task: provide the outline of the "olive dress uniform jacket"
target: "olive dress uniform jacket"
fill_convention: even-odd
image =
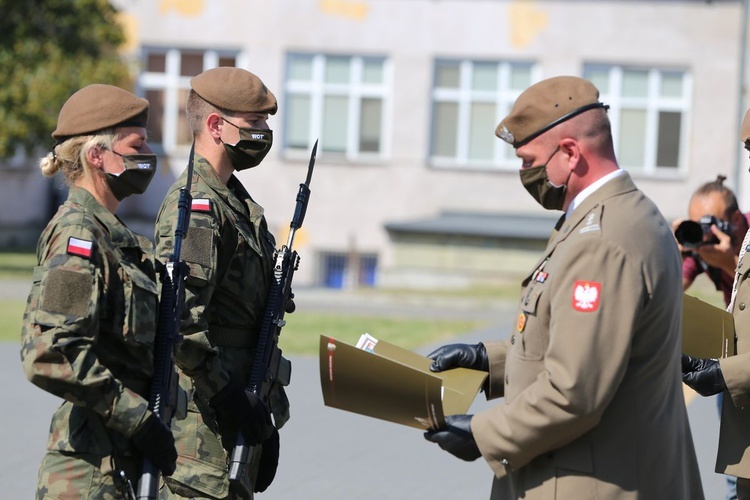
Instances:
[[[236,439],[236,429],[230,434],[221,436],[208,401],[230,382],[245,387],[248,382],[266,305],[274,263],[275,241],[267,226],[262,207],[255,203],[237,178],[232,175],[225,186],[210,164],[199,155],[195,155],[194,168],[191,190],[192,202],[188,233],[183,245],[181,258],[189,265],[181,332],[184,336],[176,353],[175,361],[180,370],[180,383],[190,396],[187,419],[172,423],[178,454],[178,470],[165,480],[173,491],[187,497],[208,495],[212,498],[225,498],[229,493],[226,449],[231,450]],[[164,262],[172,251],[178,212],[179,190],[186,185],[186,171],[174,184],[167,195],[157,216],[155,242],[157,256]],[[276,427],[280,428],[288,419],[289,404],[283,389],[279,387],[271,396],[270,404]],[[255,473],[262,446],[255,446],[251,470]]]
[[[47,448],[70,457],[84,456],[91,461],[93,469],[111,470],[109,456],[133,466],[138,456],[129,439],[146,415],[153,367],[153,343],[156,327],[158,298],[150,241],[133,233],[84,189],[71,187],[68,198],[41,234],[37,248],[38,266],[34,269],[32,286],[23,320],[21,357],[27,378],[37,386],[63,399],[53,416]],[[82,473],[79,484],[66,484],[44,469],[44,463],[39,473],[40,487],[53,496],[61,492],[78,491],[83,499],[96,485]],[[131,481],[137,479],[137,469],[126,470]],[[95,497],[105,492],[91,493]]]
[[[637,189],[628,174],[624,173],[607,181],[582,201],[561,226],[530,275],[525,279],[513,334],[508,341],[486,343],[490,366],[489,398],[505,396],[505,402],[475,415],[471,427],[480,451],[496,475],[491,498],[558,499],[701,499],[703,494],[682,391],[680,360],[681,342],[681,258],[669,225],[652,202]]]
[[[720,423],[720,434],[716,468],[717,472],[750,479],[750,306],[750,256],[747,252],[750,241],[750,230],[745,237],[737,266],[732,298],[728,308],[734,318],[736,355],[720,360],[721,371],[727,388],[723,399]]]

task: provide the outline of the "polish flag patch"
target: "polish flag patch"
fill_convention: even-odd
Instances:
[[[90,258],[92,253],[93,243],[92,241],[84,240],[73,237],[70,237],[68,241],[67,250],[68,254],[74,255],[86,258]]]
[[[211,203],[209,199],[203,198],[193,199],[191,205],[191,210],[201,212],[211,212]]]
[[[601,293],[601,283],[586,281],[575,281],[572,300],[572,305],[575,310],[582,312],[593,312],[597,310],[599,305]]]

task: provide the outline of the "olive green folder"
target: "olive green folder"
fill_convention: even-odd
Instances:
[[[721,358],[732,356],[736,353],[734,323],[732,314],[725,310],[707,303],[695,297],[683,294],[682,340],[682,352],[695,357],[708,358]]]
[[[364,333],[356,347],[329,337],[320,335],[320,381],[325,405],[360,414],[421,429],[434,429],[445,426],[445,415],[466,414],[487,376],[486,372],[460,368],[434,373],[429,370],[430,359],[373,337]]]

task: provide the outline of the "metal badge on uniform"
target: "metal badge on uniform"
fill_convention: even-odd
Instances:
[[[211,212],[211,203],[210,199],[202,198],[197,198],[192,200],[191,207],[191,211],[204,212]]]
[[[581,312],[593,312],[597,310],[600,302],[601,292],[601,283],[586,281],[576,281],[573,288],[572,304],[574,309]]]
[[[518,317],[517,324],[517,329],[519,333],[523,332],[524,329],[526,324],[527,316],[524,312],[521,312]]]
[[[67,253],[69,254],[87,258],[87,259],[91,257],[93,246],[93,241],[84,240],[73,237],[69,237],[67,248]]]

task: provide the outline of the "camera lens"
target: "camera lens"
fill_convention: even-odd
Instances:
[[[679,224],[675,231],[675,236],[678,242],[683,246],[691,248],[697,247],[703,240],[703,230],[700,223],[694,221],[686,220]]]

